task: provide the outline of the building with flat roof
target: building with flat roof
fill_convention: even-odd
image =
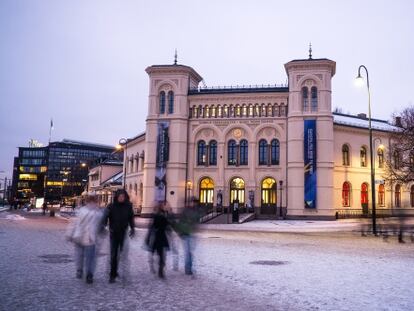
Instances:
[[[106,158],[110,157],[114,151],[114,147],[110,146],[65,139],[60,142],[51,142],[47,147],[19,147],[19,155],[15,158],[14,163],[12,190],[14,200],[24,203],[28,202],[33,198],[43,197],[48,201],[60,202],[81,194],[84,190],[88,180],[88,174],[89,166],[95,161],[100,158]]]

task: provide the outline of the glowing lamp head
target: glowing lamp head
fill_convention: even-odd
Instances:
[[[121,150],[122,149],[122,145],[120,144],[118,144],[115,146],[116,150]]]
[[[355,80],[355,85],[358,87],[363,87],[365,83],[365,82],[363,78],[359,73]]]

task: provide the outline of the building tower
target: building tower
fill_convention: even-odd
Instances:
[[[190,67],[177,64],[175,60],[173,65],[156,65],[148,67],[146,71],[149,76],[149,90],[148,113],[146,124],[146,139],[144,169],[144,194],[142,212],[144,216],[152,213],[155,205],[159,202],[164,202],[171,207],[174,214],[185,205],[188,153],[188,125],[189,121],[188,92],[189,88],[197,88],[202,78],[195,70]]]
[[[288,152],[287,175],[288,217],[293,214],[297,217],[321,219],[334,219],[333,192],[333,172],[334,166],[333,133],[333,119],[331,105],[331,80],[335,73],[336,63],[328,59],[313,59],[310,51],[309,59],[293,60],[285,65],[289,83],[288,139],[287,144]]]

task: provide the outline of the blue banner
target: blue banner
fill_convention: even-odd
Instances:
[[[157,147],[156,161],[155,184],[155,201],[160,202],[166,202],[166,191],[167,187],[166,176],[166,165],[169,159],[169,134],[168,136],[169,122],[167,121],[160,121],[158,124]]]
[[[305,208],[316,208],[317,188],[317,180],[316,163],[317,157],[316,153],[317,149],[316,144],[316,120],[305,120],[304,123],[304,198]]]

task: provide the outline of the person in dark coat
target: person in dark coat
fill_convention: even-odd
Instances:
[[[114,283],[118,273],[119,254],[123,252],[125,238],[127,231],[129,225],[130,229],[130,234],[131,239],[135,235],[134,220],[134,214],[132,205],[129,199],[128,193],[123,189],[116,191],[114,198],[114,202],[105,209],[103,220],[103,228],[109,223],[110,239],[110,250],[111,254],[110,259],[110,277],[109,282]]]
[[[156,208],[156,213],[155,213],[147,235],[146,242],[149,249],[152,254],[156,252],[159,258],[159,265],[158,274],[159,278],[164,278],[165,256],[165,251],[169,249],[168,234],[170,231],[170,224],[168,220],[162,204],[159,204]],[[152,266],[152,261],[150,261],[151,271],[155,272]]]

